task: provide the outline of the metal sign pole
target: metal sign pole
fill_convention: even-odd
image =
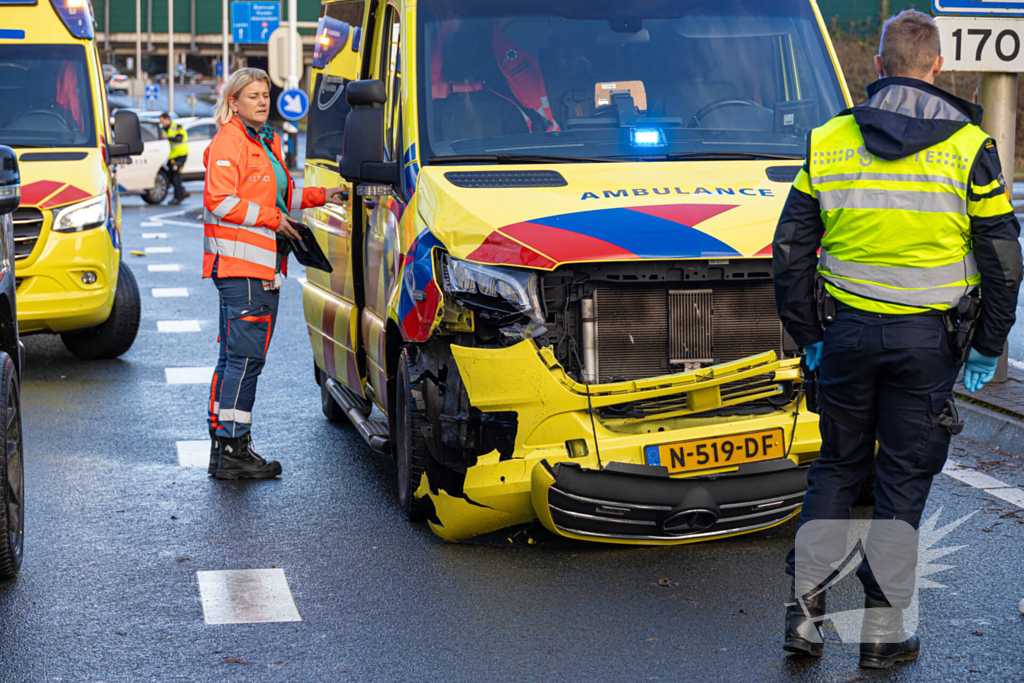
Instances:
[[[231,31],[229,24],[228,0],[222,0],[222,66],[223,80],[226,84],[229,76],[229,35]]]
[[[139,88],[144,87],[142,78],[141,43],[141,0],[136,0],[135,6],[136,48],[136,65],[134,77],[135,79],[135,90],[137,98],[137,105],[140,109],[143,95],[139,93]]]
[[[168,0],[168,58],[167,63],[168,77],[168,91],[169,101],[168,112],[173,114],[175,102],[174,99],[175,72],[174,55],[174,17],[173,10],[174,4],[173,0]]]
[[[1013,193],[1013,186],[1018,73],[985,72],[980,74],[978,93],[979,103],[985,110],[982,126],[983,130],[995,140],[1008,193],[1012,199]],[[1006,382],[1008,377],[1008,344],[999,361],[993,382]]]
[[[296,27],[297,17],[297,0],[289,0],[288,5],[288,42],[287,40],[288,60],[287,89],[294,89],[298,87],[298,77],[299,69],[296,57],[296,52],[297,46],[294,41],[299,40]]]

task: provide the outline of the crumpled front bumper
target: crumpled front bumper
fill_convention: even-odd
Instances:
[[[618,543],[659,544],[683,543],[749,532],[777,524],[797,514],[806,485],[806,467],[821,449],[816,416],[798,399],[763,413],[721,415],[722,410],[776,395],[778,382],[800,382],[796,360],[779,361],[773,352],[700,370],[635,381],[586,386],[569,378],[549,350],[526,341],[505,349],[451,347],[472,408],[485,413],[515,414],[514,450],[503,455],[496,451],[479,456],[454,486],[423,478],[416,496],[430,496],[435,511],[430,525],[439,536],[454,541],[539,519],[552,532],[567,537]],[[783,459],[667,476],[662,468],[647,467],[645,452],[647,446],[781,429],[788,456]],[[695,496],[709,512],[685,530],[679,521]]]

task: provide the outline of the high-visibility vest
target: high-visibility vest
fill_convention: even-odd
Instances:
[[[204,196],[204,248],[203,277],[211,277],[214,261],[218,261],[218,277],[249,277],[274,281],[277,267],[277,235],[275,231],[281,220],[281,210],[276,206],[278,186],[274,168],[265,148],[246,128],[237,117],[233,117],[221,129],[204,152],[204,163],[207,169]],[[294,182],[289,175],[286,202],[290,210],[323,206],[327,191],[320,187],[306,187],[300,192],[295,191]],[[284,168],[280,138],[275,133],[270,148]]]
[[[173,159],[188,155],[188,135],[186,129],[176,122],[172,122],[166,132],[168,139],[174,138],[180,135],[182,138],[180,142],[172,142],[168,159]]]
[[[866,151],[864,139],[853,115],[840,115],[810,134],[808,173],[800,172],[793,186],[818,199],[825,228],[817,269],[830,293],[841,302],[858,309],[876,313],[901,314],[950,309],[981,282],[972,250],[970,216],[998,215],[1011,210],[1004,195],[976,201],[969,200],[970,177],[976,158],[990,139],[978,126],[969,123],[944,141],[903,159],[887,161]],[[989,193],[1000,184],[998,179],[989,188],[974,188],[975,195]]]

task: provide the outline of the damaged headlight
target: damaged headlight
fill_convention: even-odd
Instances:
[[[482,265],[460,260],[446,255],[443,264],[444,282],[445,288],[461,305],[486,317],[502,321],[523,315],[530,319],[528,323],[513,321],[499,330],[503,338],[510,341],[532,338],[546,331],[543,314],[538,295],[537,275],[523,270]]]

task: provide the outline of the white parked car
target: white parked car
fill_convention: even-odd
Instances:
[[[132,157],[132,164],[118,168],[119,190],[124,193],[139,193],[147,203],[158,204],[164,200],[171,189],[170,182],[163,168],[169,156],[170,145],[158,121],[141,121],[140,126],[144,143],[143,155]],[[183,171],[183,180],[188,181],[205,180],[204,153],[217,131],[215,119],[207,117],[176,118],[176,122],[184,126],[188,133],[189,152]]]
[[[107,81],[107,89],[109,94],[122,93],[126,95],[129,93],[129,79],[124,74],[115,74]]]

